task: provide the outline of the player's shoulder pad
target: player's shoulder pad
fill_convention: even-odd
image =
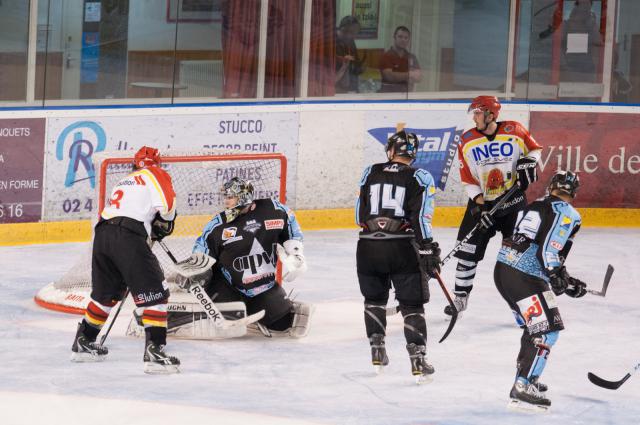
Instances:
[[[501,130],[506,133],[518,135],[529,134],[529,131],[520,122],[516,121],[508,120],[510,121],[502,121]]]
[[[370,175],[373,167],[373,165],[370,165],[364,169],[362,176],[359,183],[359,186],[363,186],[365,185],[369,175]]]
[[[461,140],[461,145],[463,145],[467,142],[482,136],[482,134],[478,132],[476,128],[471,128],[463,133],[460,140]]]
[[[271,198],[269,201],[271,201],[271,204],[275,210],[279,210],[284,212],[288,215],[291,211],[289,207],[279,201],[279,200]]]
[[[551,204],[554,211],[562,216],[564,225],[571,223],[575,224],[581,224],[581,216],[579,212],[569,203],[557,198],[553,197],[549,197],[545,199],[547,199]]]

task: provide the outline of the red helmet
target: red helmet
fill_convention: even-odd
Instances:
[[[493,113],[495,119],[497,119],[499,112],[501,108],[501,105],[496,96],[479,96],[474,98],[468,109],[468,113],[474,110],[480,110],[484,112]]]
[[[134,164],[138,169],[153,165],[160,165],[160,156],[159,151],[155,148],[144,146],[139,149],[134,158]]]

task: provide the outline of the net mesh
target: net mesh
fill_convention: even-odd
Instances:
[[[208,221],[216,214],[224,209],[223,198],[220,189],[223,183],[236,176],[252,181],[255,199],[271,198],[285,202],[286,160],[281,154],[252,154],[222,153],[218,151],[195,154],[191,152],[169,152],[162,155],[162,166],[171,176],[177,199],[177,216],[174,233],[163,240],[177,259],[182,260],[190,255],[195,241]],[[75,265],[59,279],[39,291],[35,298],[37,303],[47,308],[74,313],[82,313],[88,302],[91,285],[91,250],[89,249]],[[99,177],[95,198],[102,208],[114,185],[133,170],[129,152],[124,155],[99,155],[94,160]],[[159,260],[168,282],[173,283],[173,263],[156,243],[152,249]],[[171,287],[172,291],[176,291],[177,287]]]

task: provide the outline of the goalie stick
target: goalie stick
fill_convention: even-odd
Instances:
[[[220,327],[227,328],[235,326],[245,326],[248,324],[256,322],[266,315],[264,310],[237,320],[229,321],[225,319],[220,311],[215,305],[200,283],[194,283],[189,290],[189,291],[198,301],[207,315],[209,319],[213,322],[215,326]],[[163,241],[158,241],[159,244],[174,264],[178,264],[177,260]]]
[[[605,277],[603,282],[602,289],[599,291],[595,290],[587,289],[587,292],[593,295],[605,297],[614,269],[612,265],[610,264],[609,264],[606,271]]]
[[[621,379],[617,381],[609,381],[602,378],[590,372],[589,371],[587,376],[590,382],[596,385],[606,389],[615,390],[619,388],[623,384],[636,372],[640,369],[640,363],[638,363]]]

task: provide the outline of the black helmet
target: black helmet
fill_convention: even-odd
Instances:
[[[249,205],[254,201],[254,189],[252,183],[239,177],[234,177],[222,185],[222,193],[225,198],[238,197],[238,203],[235,208],[242,207]]]
[[[548,186],[548,192],[550,193],[554,190],[559,190],[565,193],[573,198],[575,198],[577,192],[580,185],[578,174],[570,171],[558,171],[552,178]]]
[[[385,148],[387,155],[392,148],[394,149],[394,155],[415,159],[419,148],[419,142],[416,133],[408,133],[402,130],[393,135],[389,138]]]

